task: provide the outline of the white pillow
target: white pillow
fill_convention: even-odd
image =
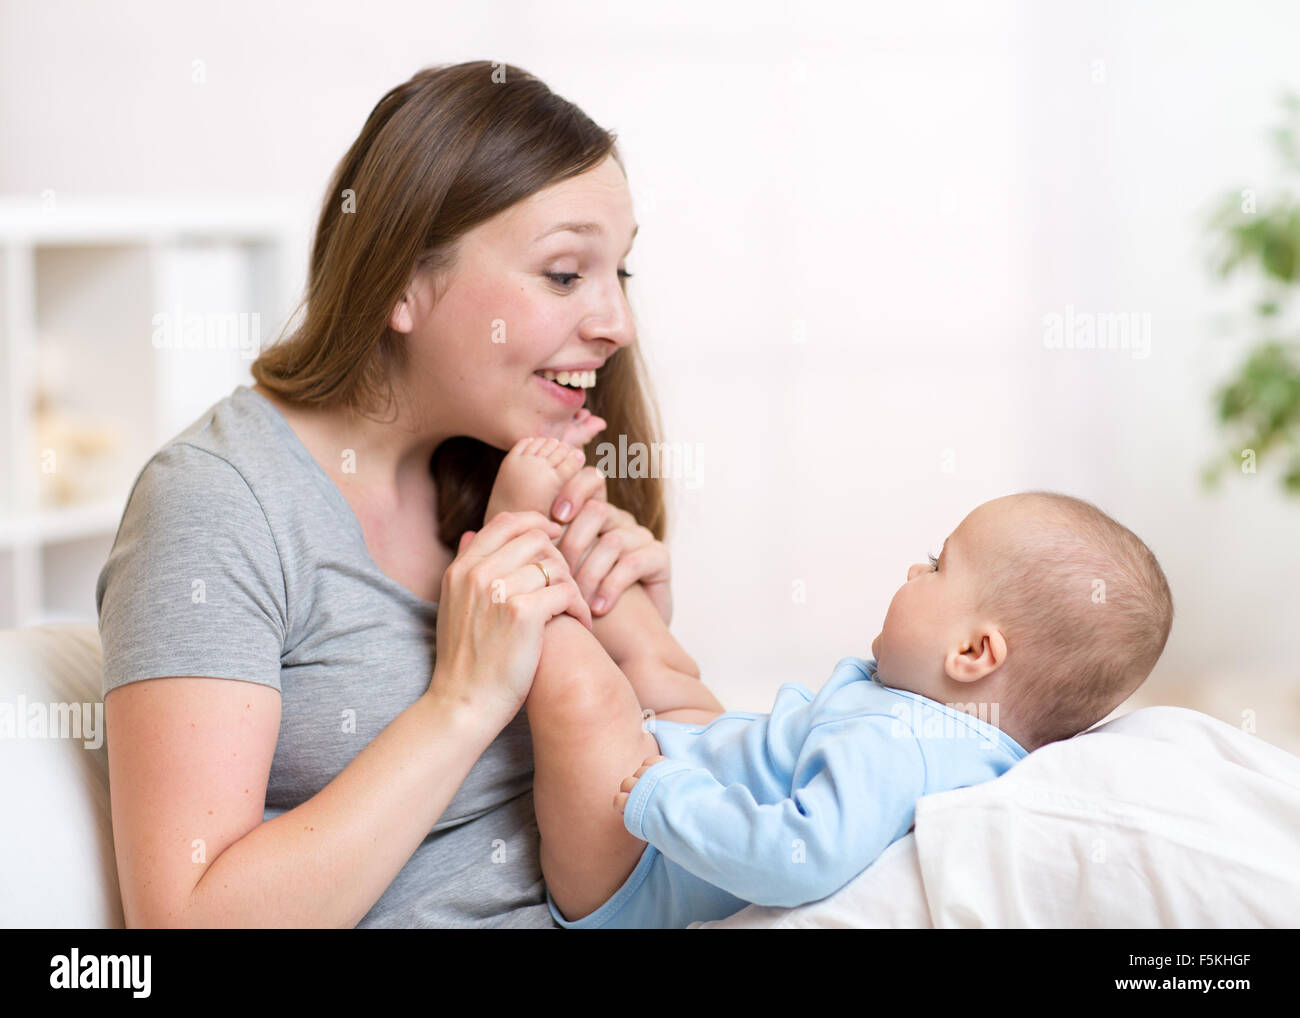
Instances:
[[[1300,758],[1204,714],[1176,707],[1151,707],[1128,714],[1071,740],[1042,747],[996,780],[919,799],[914,832],[894,845],[850,884],[822,901],[791,910],[752,907],[704,927],[853,926],[1087,928],[1294,927],[1300,920]]]

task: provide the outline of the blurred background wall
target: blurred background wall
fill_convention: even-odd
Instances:
[[[1233,324],[1252,298],[1249,286],[1214,283],[1207,269],[1206,214],[1221,194],[1252,187],[1266,203],[1278,171],[1269,139],[1283,90],[1299,87],[1300,8],[1287,3],[1072,2],[774,3],[534,4],[515,2],[226,3],[10,1],[0,3],[0,194],[29,196],[214,198],[275,203],[294,224],[300,289],[313,217],[331,171],[380,95],[424,65],[475,59],[504,60],[527,68],[619,135],[642,228],[628,262],[641,339],[665,413],[666,439],[699,450],[699,476],[673,481],[674,632],[730,708],[764,710],[781,681],[818,687],[841,655],[867,655],[893,592],[977,503],[1017,490],[1048,487],[1092,500],[1134,530],[1158,555],[1174,589],[1177,617],[1166,653],[1143,697],[1201,708],[1293,748],[1300,730],[1300,671],[1292,645],[1300,608],[1291,567],[1300,551],[1300,499],[1285,499],[1273,470],[1231,477],[1217,494],[1201,487],[1200,470],[1224,445],[1213,415],[1213,393],[1258,337]],[[1045,315],[1149,315],[1149,352],[1047,348]]]

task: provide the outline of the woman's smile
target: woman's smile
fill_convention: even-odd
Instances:
[[[573,388],[543,377],[540,372],[535,372],[532,377],[554,398],[562,402],[566,406],[574,409],[581,408],[585,402],[586,394],[586,388]]]

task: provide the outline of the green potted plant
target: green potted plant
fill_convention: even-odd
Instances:
[[[1257,200],[1255,191],[1247,189],[1227,195],[1210,218],[1210,231],[1217,241],[1211,268],[1220,279],[1244,272],[1256,278],[1260,289],[1250,316],[1258,338],[1235,373],[1215,393],[1218,420],[1228,439],[1226,449],[1205,470],[1205,483],[1216,486],[1227,468],[1251,473],[1262,463],[1279,463],[1286,492],[1300,495],[1300,341],[1287,323],[1287,313],[1300,285],[1300,200],[1284,185],[1265,202]],[[1300,98],[1289,94],[1283,98],[1286,119],[1273,135],[1287,179],[1300,177]]]

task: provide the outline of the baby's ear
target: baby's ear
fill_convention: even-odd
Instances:
[[[961,646],[950,650],[945,659],[945,672],[950,679],[960,682],[970,682],[979,680],[992,673],[1005,661],[1007,653],[1006,640],[997,628],[983,625],[973,632],[970,639]]]

